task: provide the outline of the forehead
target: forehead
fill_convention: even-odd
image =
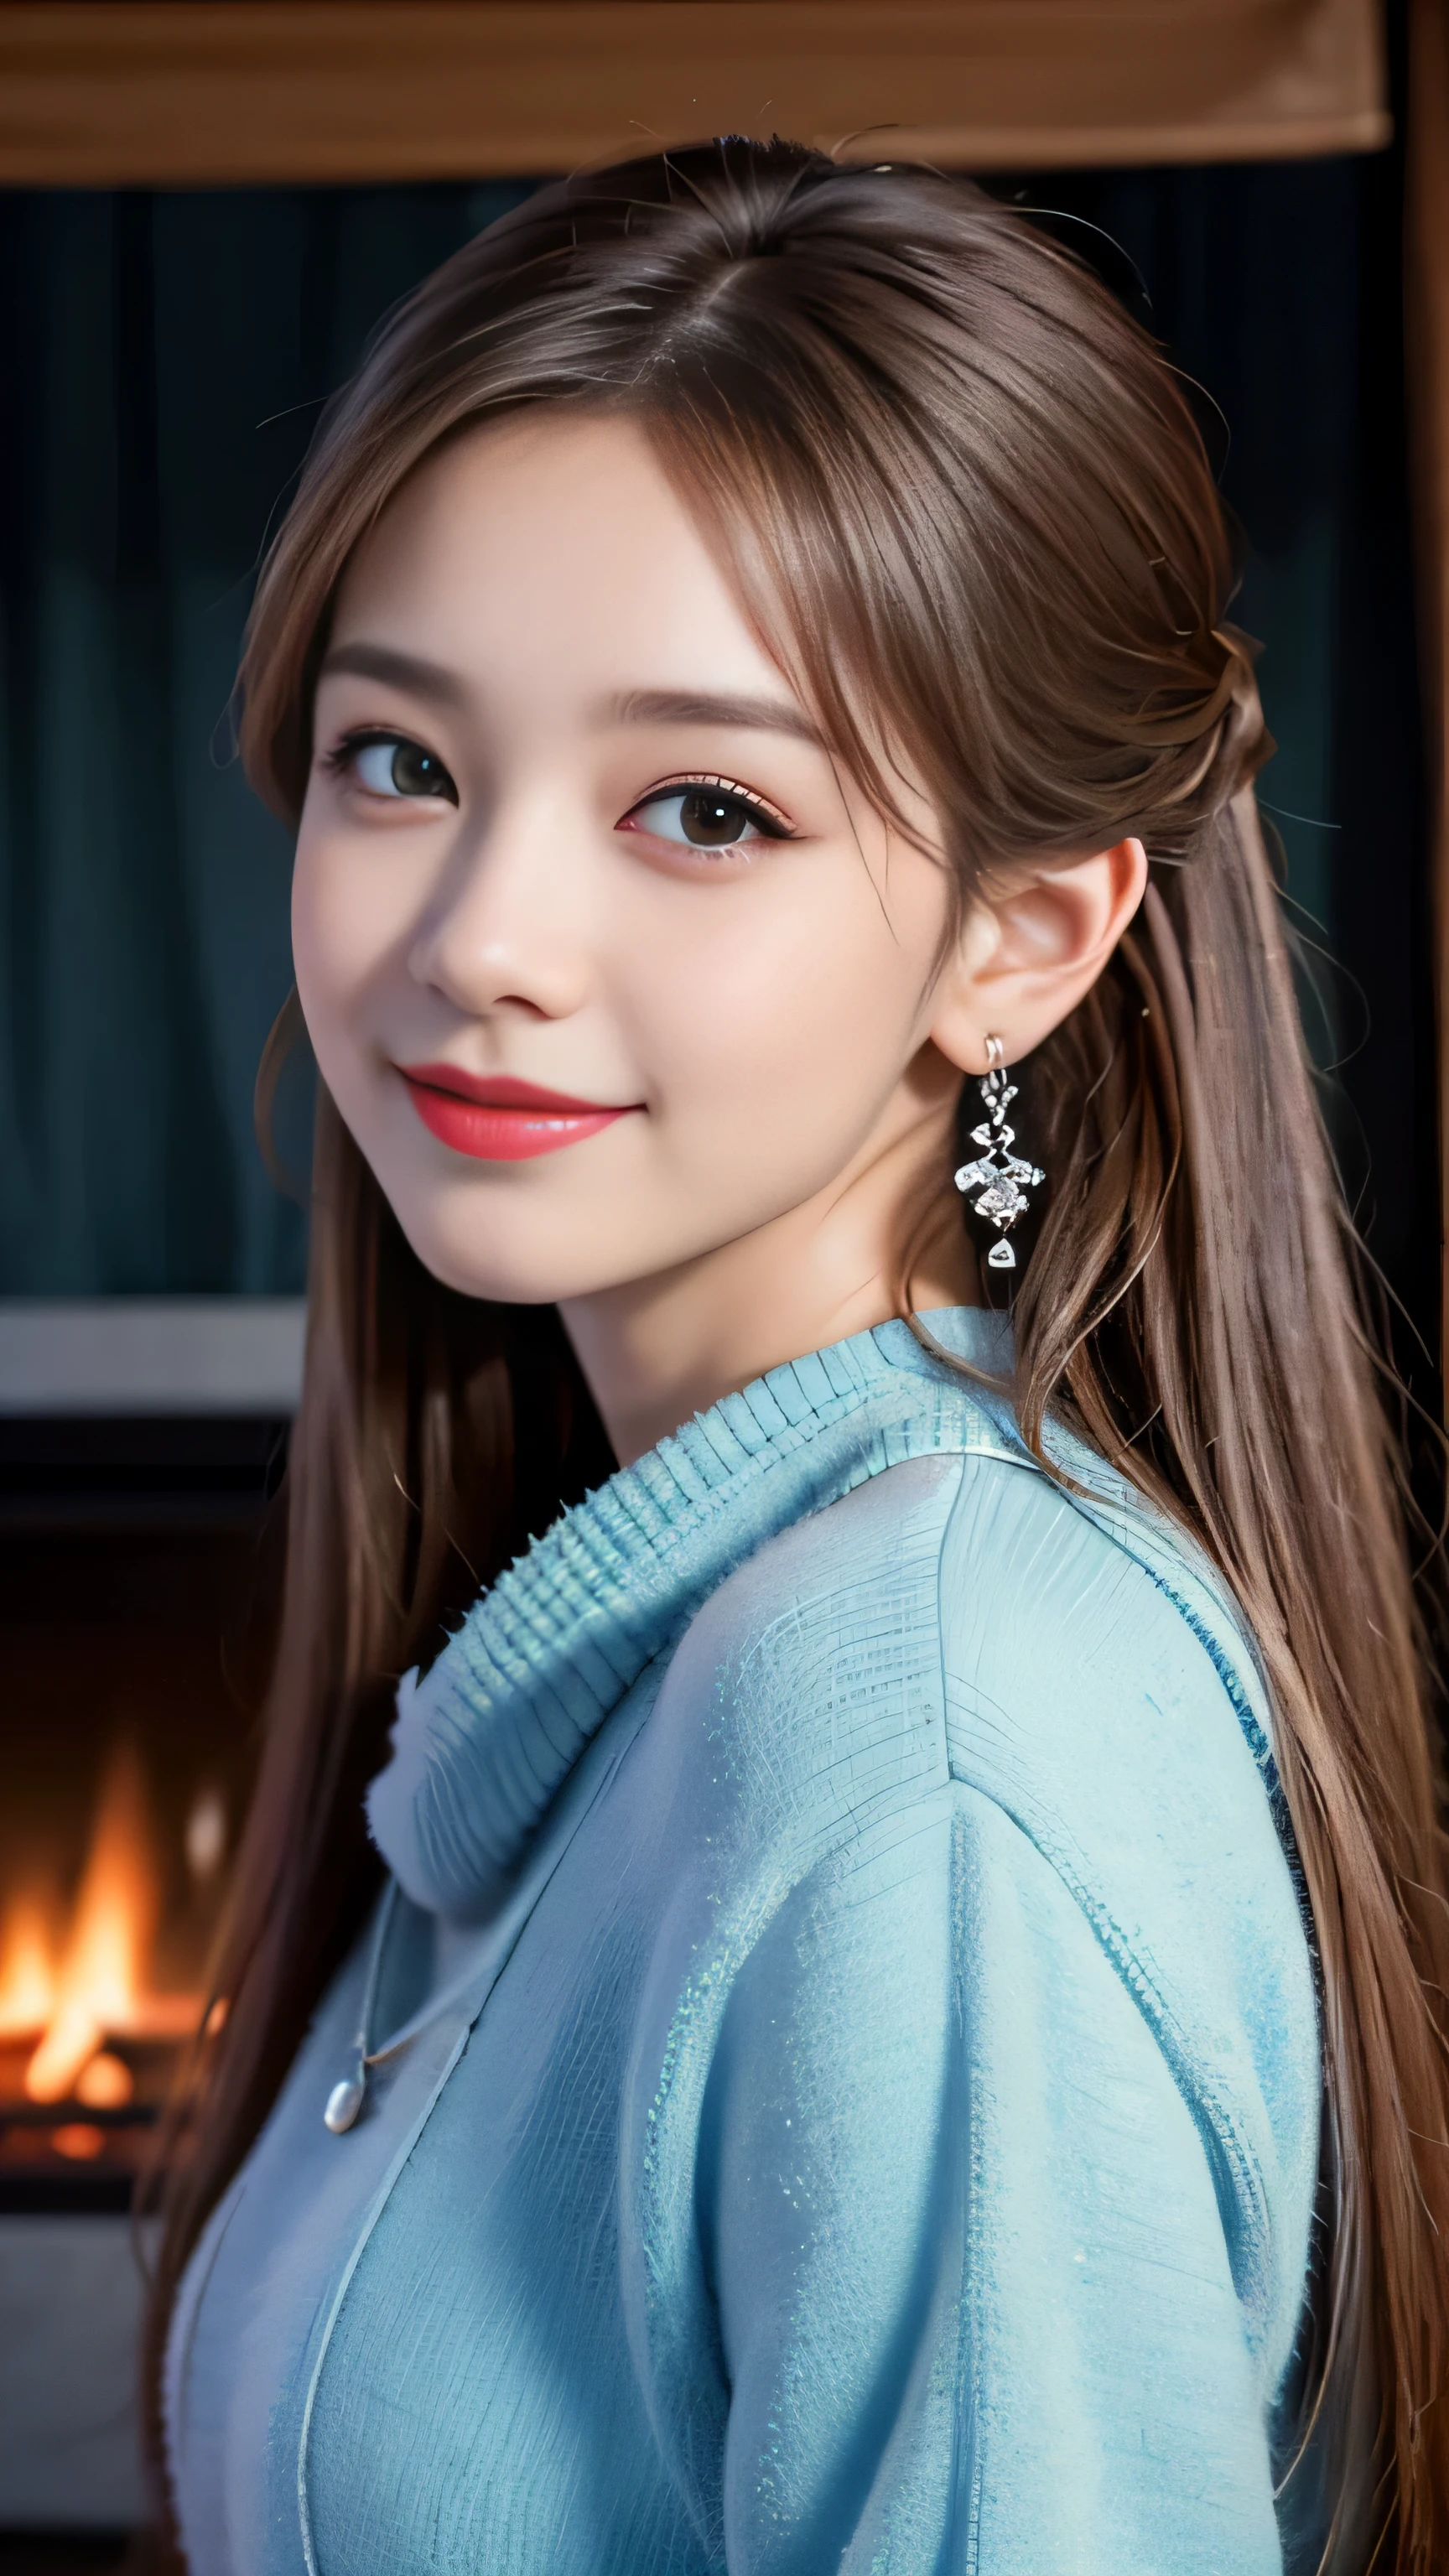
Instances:
[[[790,697],[787,683],[753,632],[724,572],[664,472],[640,424],[618,415],[576,415],[539,407],[469,431],[432,455],[409,478],[353,557],[339,594],[332,630],[334,643],[375,635],[436,662],[563,685],[571,675],[616,687],[734,687]]]

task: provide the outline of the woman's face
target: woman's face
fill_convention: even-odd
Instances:
[[[299,991],[322,1075],[418,1255],[437,1276],[466,1293],[520,1302],[578,1299],[676,1269],[817,1200],[827,1204],[918,1126],[949,1072],[930,1044],[931,988],[947,916],[946,872],[886,827],[832,761],[634,424],[536,411],[467,435],[418,471],[355,557],[342,588],[316,702],[315,755],[297,847],[293,930]]]

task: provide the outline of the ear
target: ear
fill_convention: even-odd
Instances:
[[[942,1054],[963,1071],[980,1074],[988,1070],[987,1034],[999,1036],[1006,1063],[1024,1058],[1072,1011],[1094,983],[1141,903],[1147,880],[1147,858],[1141,841],[1128,839],[1082,859],[1046,859],[1014,868],[994,892],[977,896],[935,986],[929,1035]]]

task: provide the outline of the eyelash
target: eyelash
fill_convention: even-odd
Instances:
[[[785,816],[753,790],[723,774],[690,772],[666,777],[652,784],[628,810],[635,813],[653,801],[678,791],[686,792],[692,789],[715,789],[742,805],[760,824],[768,837],[783,840],[794,839],[797,835]]]
[[[391,728],[374,726],[363,726],[346,733],[323,756],[323,765],[331,773],[340,774],[346,771],[359,751],[384,743],[410,743],[415,739]]]

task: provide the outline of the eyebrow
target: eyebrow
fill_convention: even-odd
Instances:
[[[622,723],[709,725],[781,733],[819,745],[823,741],[819,730],[802,709],[772,697],[662,690],[631,690],[607,704],[606,720]]]
[[[324,659],[318,679],[344,674],[378,681],[440,706],[458,710],[465,703],[466,691],[458,677],[443,666],[394,648],[361,640],[330,650]]]
[[[659,689],[628,691],[604,703],[603,721],[622,724],[701,725],[779,733],[818,745],[823,740],[818,728],[799,707],[773,697]],[[458,676],[441,665],[392,647],[360,640],[331,649],[325,657],[318,678],[346,675],[379,681],[444,708],[461,709],[467,693]]]

